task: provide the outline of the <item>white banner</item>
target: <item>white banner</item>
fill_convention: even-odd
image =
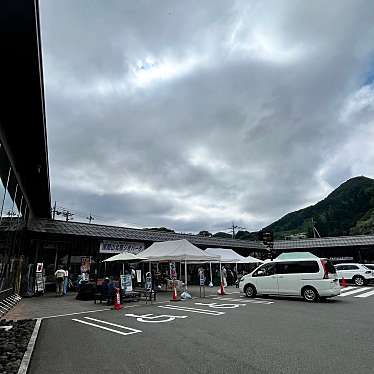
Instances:
[[[103,241],[100,245],[100,253],[111,253],[115,254],[123,252],[127,252],[135,254],[137,254],[145,249],[144,243],[140,242],[136,242],[114,241]]]

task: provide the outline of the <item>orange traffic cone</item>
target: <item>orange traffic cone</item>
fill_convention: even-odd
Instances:
[[[223,281],[221,281],[220,290],[220,295],[224,295],[225,293],[224,289],[224,285]]]
[[[173,288],[172,295],[172,299],[169,301],[179,301],[177,297],[177,291],[174,283]]]
[[[346,287],[346,280],[343,276],[341,282],[341,287],[344,288]]]
[[[121,309],[120,298],[119,288],[116,288],[116,294],[114,304],[114,309],[118,311]]]

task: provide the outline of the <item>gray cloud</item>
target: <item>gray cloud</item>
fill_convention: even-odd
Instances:
[[[208,2],[161,2],[157,7],[150,1],[128,2],[75,1],[53,2],[41,1],[41,12],[52,195],[60,203],[88,213],[92,210],[102,217],[101,222],[147,226],[167,226],[180,231],[218,230],[227,227],[233,221],[252,230],[265,226],[289,211],[301,208],[322,198],[344,180],[356,175],[374,176],[373,166],[374,154],[370,150],[374,90],[362,84],[373,69],[374,5],[371,1],[301,2]]]

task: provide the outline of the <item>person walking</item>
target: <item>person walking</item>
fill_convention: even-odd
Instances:
[[[65,272],[60,265],[54,275],[55,275],[56,285],[56,296],[63,296],[63,291]]]

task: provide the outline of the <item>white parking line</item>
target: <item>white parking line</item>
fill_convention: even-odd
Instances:
[[[104,309],[100,309],[87,311],[79,312],[67,313],[65,314],[55,315],[43,317],[39,317],[39,318],[44,319],[55,318],[68,316],[82,314],[90,313],[94,313],[98,312],[107,311],[111,310],[111,308],[106,308]]]
[[[351,286],[347,286],[343,288],[341,288],[341,292],[346,292],[346,291],[355,289],[358,287]]]
[[[372,289],[370,288],[372,287],[363,287],[356,289],[346,292],[343,292],[345,293],[339,295],[339,297],[343,297],[347,296],[361,292],[368,290]]]
[[[274,302],[272,301],[256,299],[231,299],[229,300],[243,303],[264,304],[266,305],[269,304],[273,304]]]
[[[211,308],[222,309],[233,309],[237,308],[241,306],[246,306],[242,304],[225,303],[221,304],[222,303],[195,303],[195,305],[207,306]]]
[[[371,290],[373,291],[366,292],[362,294],[354,296],[354,297],[363,298],[364,298],[374,295],[374,290]]]
[[[105,321],[93,319],[89,317],[84,317],[84,318],[93,320],[101,323],[110,325],[118,327],[127,330],[129,330],[129,332],[124,332],[112,329],[107,327],[92,323],[82,320],[76,319],[72,319],[73,321],[91,326],[108,331],[125,336],[128,335],[139,333],[143,332],[142,331],[124,326],[110,323]]]
[[[273,304],[274,302],[266,299],[262,299],[254,298],[256,299],[251,299],[244,297],[239,299],[231,298],[223,298],[215,297],[217,298],[212,298],[216,300],[227,301],[233,301],[243,303],[263,304]]]
[[[219,311],[207,310],[203,309],[193,308],[181,306],[166,305],[164,306],[158,306],[159,308],[163,308],[172,310],[176,310],[184,312],[188,312],[202,314],[212,315],[216,316],[225,314],[225,312]]]

